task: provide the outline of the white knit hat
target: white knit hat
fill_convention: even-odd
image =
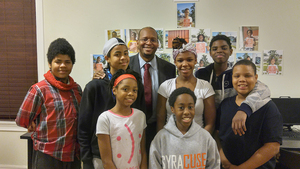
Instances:
[[[103,48],[103,55],[105,56],[109,53],[112,48],[118,45],[124,45],[126,46],[125,42],[122,40],[118,38],[112,38],[108,40],[105,44]]]

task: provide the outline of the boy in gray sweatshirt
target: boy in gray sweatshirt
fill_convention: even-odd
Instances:
[[[187,168],[204,169],[220,169],[220,158],[216,143],[209,133],[194,122],[195,107],[196,97],[193,91],[185,87],[181,87],[173,91],[170,97],[169,102],[171,110],[174,114],[172,115],[163,129],[158,132],[151,144],[149,156],[149,169],[183,169]]]

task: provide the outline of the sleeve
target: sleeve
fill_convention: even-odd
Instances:
[[[150,149],[149,152],[149,169],[162,169],[162,162],[161,151],[160,151],[161,149],[160,144],[161,146],[160,141],[159,132],[155,137],[151,143]]]
[[[146,129],[147,125],[146,120],[146,116],[143,112],[142,115],[142,117],[143,121],[142,119],[143,123],[143,129]]]
[[[92,87],[89,86],[91,85],[86,85],[85,90],[84,90],[80,105],[80,110],[78,116],[78,141],[80,145],[80,149],[81,159],[83,163],[83,169],[90,168],[93,166],[92,159],[93,159],[91,143],[93,133],[92,126],[92,121],[94,109],[95,96],[95,92]]]
[[[277,142],[281,144],[282,144],[282,131],[283,133],[282,126],[283,126],[282,117],[274,102],[270,102],[267,104],[269,104],[266,115],[263,123],[261,135],[262,137],[263,143],[273,142]]]
[[[43,99],[41,93],[40,95],[36,88],[39,88],[36,86],[32,86],[27,93],[21,106],[17,114],[17,116],[15,120],[17,125],[26,128],[28,128],[28,126],[31,122],[35,120],[36,118],[40,113],[42,109]]]
[[[203,98],[205,99],[215,94],[215,93],[211,84],[206,81],[202,80],[204,84],[202,88],[204,91],[204,97]]]
[[[255,112],[263,106],[267,104],[271,99],[270,97],[271,93],[267,85],[259,81],[258,80],[254,88],[249,94],[246,98],[246,100],[242,102],[241,106],[237,109],[246,112],[247,115],[249,116],[253,113]]]
[[[166,89],[167,89],[166,85],[167,87],[167,82],[170,80],[168,80],[164,82],[159,86],[158,93],[159,94],[164,97],[167,98],[168,98],[168,94]]]
[[[108,118],[107,113],[103,112],[98,118],[96,126],[96,135],[99,134],[105,134],[109,135],[110,133],[110,129],[109,125],[110,126]]]
[[[219,152],[215,141],[211,136],[208,142],[209,143],[208,148],[207,156],[206,167],[204,168],[211,169],[216,169],[220,168],[220,157]]]

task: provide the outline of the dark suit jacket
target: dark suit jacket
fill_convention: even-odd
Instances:
[[[166,80],[177,77],[176,76],[176,69],[175,65],[164,60],[156,56],[155,56],[157,61],[158,71],[159,86]],[[134,55],[135,56],[130,57],[130,61],[129,65],[130,69],[131,69],[137,72],[142,76],[141,73],[140,69],[139,60],[138,54]]]
[[[158,76],[159,86],[166,80],[177,77],[176,76],[176,69],[175,65],[155,56],[157,61],[158,72]],[[151,142],[155,136],[156,134],[156,123],[152,123],[148,124],[147,122],[146,135],[146,151],[149,153],[150,146]],[[134,71],[139,73],[142,77],[140,67],[138,54],[131,57],[130,56],[130,61],[129,65],[130,69],[134,70]],[[152,117],[151,116],[151,115],[146,109],[146,116]]]

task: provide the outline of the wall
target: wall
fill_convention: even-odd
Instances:
[[[37,32],[38,54],[39,81],[43,78],[43,75],[48,69],[47,59],[45,59],[47,50],[50,42],[59,37],[64,37],[72,44],[76,52],[76,61],[71,76],[84,88],[85,84],[91,80],[90,69],[90,54],[101,54],[103,46],[105,42],[104,35],[104,30],[109,29],[124,29],[122,28],[138,29],[147,26],[151,26],[155,28],[176,29],[176,16],[177,4],[171,0],[88,0],[84,1],[80,0],[37,0]],[[196,28],[209,28],[213,31],[239,31],[239,26],[246,25],[250,25],[259,26],[259,51],[273,49],[284,50],[284,60],[283,65],[284,71],[282,76],[264,76],[259,73],[259,79],[268,85],[272,93],[272,97],[278,97],[282,95],[294,97],[300,97],[300,91],[298,86],[300,83],[300,79],[296,72],[300,72],[300,57],[292,52],[297,52],[300,35],[298,31],[300,24],[299,20],[300,16],[300,4],[298,0],[281,1],[281,0],[266,1],[256,0],[199,0],[196,4]],[[0,164],[15,165],[13,164],[22,166],[26,165],[26,141],[18,139],[23,132],[8,132],[0,132],[0,137],[5,139],[1,142],[1,147],[6,149],[0,151]],[[6,146],[11,144],[21,146],[17,150],[12,147]],[[14,150],[13,155],[6,152],[10,150]],[[23,156],[22,160],[15,156]],[[169,49],[165,52],[171,52]]]
[[[71,2],[67,0],[43,0],[44,14],[44,48],[47,49],[51,41],[58,37],[65,37],[74,47],[76,51],[77,62],[71,75],[83,88],[87,82],[91,80],[90,71],[90,54],[95,53],[102,53],[102,48],[105,42],[104,33],[104,29],[141,28],[147,26],[151,26],[155,28],[176,29],[176,14],[177,4],[171,0],[90,0],[86,1],[74,0]],[[283,76],[266,76],[259,73],[259,79],[268,85],[271,90],[273,98],[283,95],[288,95],[294,97],[300,97],[300,90],[296,90],[300,82],[300,78],[296,78],[295,73],[300,71],[300,57],[294,56],[293,52],[297,49],[296,45],[300,38],[300,34],[298,31],[300,24],[299,20],[300,16],[300,4],[298,0],[283,1],[279,0],[267,1],[254,0],[250,1],[242,0],[199,0],[196,4],[196,28],[209,28],[213,31],[239,31],[239,26],[246,25],[250,25],[259,26],[259,50],[270,49],[284,50],[283,72]],[[49,67],[45,66],[45,72]]]
[[[25,133],[26,133],[27,130],[16,126],[15,122],[0,122],[0,136],[1,140],[0,151],[0,168],[23,168],[23,169],[27,168],[27,140],[20,139],[20,136]]]

